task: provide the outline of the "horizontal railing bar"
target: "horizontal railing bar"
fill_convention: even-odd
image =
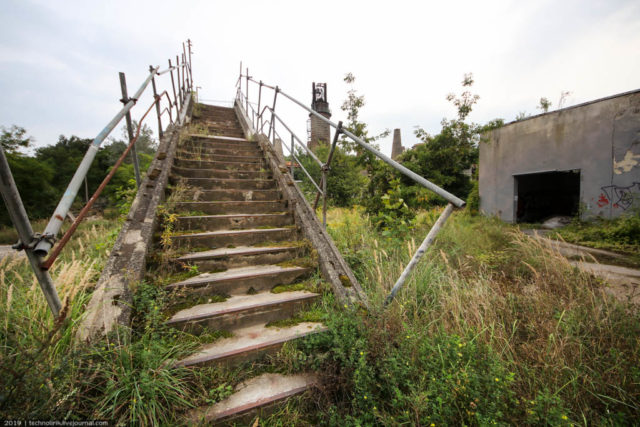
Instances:
[[[63,236],[58,244],[51,253],[49,257],[42,263],[41,268],[44,270],[49,270],[77,228],[89,211],[106,186],[110,181],[126,157],[134,146],[140,135],[143,123],[153,106],[158,104],[162,95],[156,97],[141,118],[135,135],[109,172],[98,187],[93,195],[82,209],[70,227]]]
[[[271,86],[263,82],[259,82],[255,80],[250,76],[249,76],[248,80],[256,84],[261,85],[270,89],[274,90],[277,88],[273,86]],[[240,78],[244,77],[248,77],[245,75],[241,75]]]
[[[157,71],[156,74],[160,76],[178,68],[183,68],[187,66],[186,62],[185,64],[184,62],[183,64],[172,66],[162,71]]]
[[[436,193],[452,204],[457,207],[463,207],[466,203],[461,199],[421,176],[395,161],[382,153],[363,140],[347,130],[343,128],[342,133],[349,137],[363,148],[373,154],[398,171],[424,187]],[[335,129],[337,129],[337,124],[333,122],[286,93],[278,87],[278,92],[311,114],[328,124]],[[276,91],[275,87],[262,83],[262,85]],[[249,80],[258,83],[250,77]]]
[[[95,138],[73,176],[43,233],[44,238],[36,245],[35,251],[38,256],[44,257],[49,251],[53,245],[53,240],[59,231],[65,218],[92,163],[98,151],[99,146],[125,116],[135,104],[136,100],[140,98],[142,94],[157,72],[157,68],[154,68],[149,74],[138,90],[133,96]]]
[[[356,142],[362,147],[376,156],[392,167],[411,179],[439,195],[457,207],[462,207],[466,204],[464,201],[402,165],[383,154],[364,141],[347,130],[343,128],[342,132]],[[287,98],[331,126],[337,129],[337,125],[331,121],[284,92],[279,88],[280,93]]]
[[[310,180],[314,186],[320,193],[324,194],[318,185],[313,178],[295,155],[286,144],[282,144],[290,154],[292,158],[292,163],[294,159],[298,165],[303,171]],[[276,132],[274,132],[274,136],[276,136],[280,139],[280,135]],[[294,179],[293,175],[292,174],[292,179]]]
[[[269,109],[273,115],[287,130],[294,138],[307,152],[316,162],[320,167],[324,164],[317,157],[298,137],[282,120],[275,112],[274,113],[270,107]]]

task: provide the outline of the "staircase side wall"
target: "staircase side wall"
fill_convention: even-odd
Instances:
[[[368,307],[368,301],[366,295],[349,267],[346,263],[329,235],[319,222],[315,213],[291,177],[285,165],[278,155],[266,136],[262,134],[254,134],[249,120],[244,113],[244,109],[236,102],[234,107],[242,127],[247,137],[258,141],[271,168],[279,187],[293,212],[296,224],[301,230],[305,238],[309,240],[318,254],[319,264],[323,277],[331,284],[338,299],[344,302],[358,302]]]

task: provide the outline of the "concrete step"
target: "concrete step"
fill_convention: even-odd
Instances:
[[[217,215],[195,216],[182,216],[177,218],[176,231],[201,230],[213,231],[220,230],[232,230],[252,228],[267,227],[281,228],[295,224],[291,213],[269,213],[265,214],[237,214]]]
[[[187,168],[173,166],[172,173],[182,177],[195,178],[210,178],[233,179],[271,179],[273,175],[271,171],[266,170],[258,171],[248,171],[244,170],[240,171],[207,169]]]
[[[230,331],[240,328],[289,318],[294,316],[299,311],[318,298],[319,294],[303,291],[276,293],[267,292],[259,293],[252,295],[240,295],[232,296],[224,302],[201,304],[179,311],[172,316],[166,323],[169,326],[199,334],[206,330],[223,330]]]
[[[276,190],[240,190],[228,189],[226,190],[198,190],[188,191],[185,201],[253,201],[274,201],[281,200],[282,196],[280,192]]]
[[[264,180],[258,179],[230,179],[208,178],[181,178],[177,176],[171,176],[171,183],[184,182],[186,185],[201,188],[207,190],[235,189],[246,190],[251,190],[276,189],[276,181],[273,179]]]
[[[244,214],[265,213],[276,213],[286,212],[288,203],[286,200],[281,200],[277,201],[219,201],[211,202],[207,201],[191,202],[180,202],[176,204],[176,212],[187,211],[194,211],[203,212],[210,215]]]
[[[203,366],[218,363],[230,364],[254,360],[268,353],[272,354],[278,351],[284,343],[314,334],[326,331],[326,327],[320,323],[310,322],[303,322],[296,325],[282,328],[272,327],[267,327],[263,324],[235,330],[232,337],[219,340],[201,347],[198,352],[176,363],[176,366]]]
[[[227,269],[253,265],[276,264],[303,255],[305,249],[298,246],[283,245],[282,246],[270,247],[261,247],[243,246],[232,248],[220,248],[206,251],[190,253],[177,259],[180,262],[198,266],[200,271],[209,271]]]
[[[174,167],[200,169],[218,170],[239,171],[259,171],[262,169],[267,169],[265,165],[261,163],[251,162],[232,162],[228,161],[222,162],[205,159],[189,159],[180,157],[176,157],[174,161]]]
[[[203,114],[198,117],[199,122],[204,123],[223,123],[229,126],[241,126],[235,115],[227,114]]]
[[[257,416],[261,418],[273,411],[274,407],[292,397],[303,393],[314,388],[318,381],[315,375],[306,373],[293,375],[272,374],[268,373],[251,379],[245,382],[236,388],[235,393],[228,398],[212,406],[199,408],[190,411],[185,422],[191,425],[202,425],[206,424],[219,425],[227,424],[251,425],[252,419]]]
[[[237,148],[246,147],[252,148],[260,145],[255,141],[250,141],[243,137],[226,136],[220,135],[198,134],[187,134],[190,141],[207,142],[217,145],[228,146]]]
[[[256,157],[262,157],[262,152],[259,147],[249,148],[240,148],[226,145],[222,147],[207,142],[205,143],[191,143],[187,142],[182,144],[178,148],[178,152],[186,151],[203,155],[218,154],[216,155],[233,156]]]
[[[215,154],[210,154],[202,152],[187,151],[183,150],[178,150],[177,154],[183,158],[191,160],[201,160],[219,162],[248,163],[257,163],[263,165],[265,164],[264,158],[261,153],[254,156],[227,155]]]
[[[230,245],[237,246],[247,246],[259,244],[265,242],[271,242],[294,241],[297,237],[297,229],[291,228],[277,228],[273,229],[226,230],[198,233],[182,234],[175,235],[171,237],[173,244],[177,247],[201,247],[205,246],[212,249],[229,247]]]
[[[217,123],[219,124],[207,124],[206,126],[207,130],[210,135],[241,138],[244,138],[244,133],[240,127],[232,126],[227,126]]]
[[[231,155],[210,153],[194,151],[178,150],[177,155],[187,160],[200,160],[224,163],[258,163],[262,165],[266,164],[262,155],[262,152],[257,152],[253,155],[248,156],[242,155]]]
[[[212,273],[203,273],[185,280],[167,285],[164,288],[169,291],[178,290],[190,295],[208,296],[213,295],[244,295],[251,291],[263,292],[270,291],[276,286],[289,284],[311,273],[312,269],[303,267],[281,267],[277,265],[256,265],[252,266],[232,268],[222,272]]]

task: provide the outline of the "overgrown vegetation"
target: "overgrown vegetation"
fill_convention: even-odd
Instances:
[[[633,258],[640,264],[640,212],[632,212],[612,220],[605,220],[601,218],[596,218],[587,222],[576,220],[569,225],[556,230],[557,234],[567,241],[595,248],[610,250],[623,253]]]
[[[567,425],[578,423],[605,425],[632,424],[640,411],[640,373],[638,369],[640,320],[637,310],[609,298],[601,281],[575,269],[558,253],[497,220],[457,213],[449,221],[427,259],[422,262],[397,299],[386,311],[379,308],[416,246],[413,236],[423,236],[437,217],[438,211],[419,212],[407,234],[382,235],[362,209],[332,209],[328,229],[372,300],[373,312],[329,307],[328,332],[308,339],[297,348],[306,358],[303,365],[324,375],[323,400],[306,419],[310,424],[347,425],[447,425],[530,424]]]
[[[200,274],[197,267],[170,261],[185,250],[171,245],[177,230],[177,204],[189,190],[181,181],[173,184],[170,196],[158,211],[162,228],[157,237],[157,256],[150,258],[147,277],[134,288],[132,329],[118,330],[102,341],[87,345],[73,341],[81,316],[120,224],[103,220],[87,222],[51,271],[65,305],[64,316],[54,322],[25,258],[0,259],[0,413],[5,418],[71,419],[107,419],[119,424],[177,425],[188,408],[213,404],[229,396],[240,382],[266,372],[291,373],[314,371],[320,375],[320,389],[312,398],[294,398],[259,425],[591,425],[627,425],[636,423],[640,412],[640,313],[637,308],[607,296],[605,283],[578,270],[550,247],[499,221],[470,214],[477,208],[477,193],[463,171],[474,164],[481,131],[501,124],[497,121],[484,127],[464,121],[478,98],[468,91],[473,79],[465,75],[465,93],[448,97],[458,109],[458,119],[444,120],[442,131],[433,137],[418,129],[424,143],[400,158],[410,168],[463,197],[469,192],[470,210],[455,212],[393,303],[384,310],[383,301],[423,237],[441,213],[441,200],[412,185],[351,143],[340,141],[329,183],[333,207],[328,213],[328,230],[371,301],[371,310],[338,302],[318,274],[302,282],[274,287],[273,292],[309,289],[322,293],[322,300],[292,319],[271,323],[269,327],[283,327],[305,321],[323,321],[328,331],[284,345],[278,353],[234,367],[213,366],[195,369],[174,366],[173,362],[195,351],[198,346],[231,335],[221,330],[194,335],[168,327],[164,321],[179,309],[195,303],[223,301],[227,296],[190,297],[164,289],[166,283]],[[565,239],[592,246],[637,253],[640,223],[637,216],[591,225],[577,223],[559,232]],[[352,89],[343,107],[349,117],[348,129],[375,144],[357,115],[365,100]],[[13,151],[25,146],[24,132],[14,130]],[[319,147],[318,157],[327,158],[328,146]],[[131,196],[123,186],[120,195]]]

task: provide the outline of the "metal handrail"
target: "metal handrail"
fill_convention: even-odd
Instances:
[[[279,86],[272,86],[261,81],[257,81],[250,76],[248,70],[243,76],[241,66],[237,84],[237,100],[246,102],[247,110],[250,105],[248,95],[243,94],[241,81],[245,77],[247,93],[249,86],[249,82],[259,85],[259,96],[262,96],[262,86],[274,90],[274,106],[269,109],[271,116],[269,121],[265,122],[263,116],[265,109],[256,117],[254,116],[254,128],[262,132],[265,123],[270,123],[268,138],[271,143],[275,143],[276,133],[274,128],[277,120],[293,135],[291,130],[275,112],[275,105],[278,94],[280,94],[309,113],[335,129],[334,139],[328,159],[322,166],[322,179],[321,183],[322,189],[309,177],[318,190],[314,206],[314,210],[321,194],[323,198],[323,223],[326,228],[326,217],[327,179],[331,161],[339,135],[343,134],[355,142],[361,147],[415,182],[444,198],[448,204],[419,247],[395,283],[385,302],[385,306],[391,302],[404,284],[419,261],[433,243],[436,236],[453,211],[454,207],[461,208],[466,203],[461,199],[388,157],[359,137],[342,127],[342,122],[336,124],[319,113],[313,110],[282,90]],[[273,131],[274,142],[270,140]],[[295,160],[292,147],[291,154]],[[311,151],[303,144],[308,152]]]
[[[49,270],[56,259],[75,231],[104,189],[116,172],[139,138],[142,124],[153,107],[159,103],[161,95],[155,98],[141,118],[137,129],[137,133],[98,187],[92,196],[77,216],[70,227],[62,237],[49,256],[41,265],[41,269],[45,270]]]
[[[275,112],[272,108],[266,105],[258,115],[253,105],[259,106],[260,102],[256,104],[249,101],[247,96],[239,90],[237,93],[241,106],[244,102],[245,107],[250,109],[252,118],[252,122],[254,129],[258,128],[259,121],[262,120],[263,113],[267,110],[271,113],[271,117],[281,123],[291,136],[292,143],[291,147],[284,145],[292,159],[291,170],[293,180],[294,160],[310,181],[317,190],[316,201],[314,205],[315,210],[319,198],[321,194],[324,198],[323,209],[323,225],[326,226],[326,189],[320,189],[325,179],[327,163],[323,163],[302,141]],[[318,184],[295,154],[294,142],[303,147],[309,156],[321,167],[322,173],[322,178],[320,184]],[[272,124],[274,136],[283,141],[280,135]],[[335,142],[329,157],[328,163],[330,164]],[[260,129],[261,133],[263,127],[266,122],[262,122]],[[268,87],[270,86],[259,83],[260,84]],[[336,136],[340,133],[341,132],[336,132]],[[261,96],[261,92],[259,92],[259,97]],[[246,111],[247,115],[250,111]]]
[[[183,47],[182,63],[178,58],[174,67],[169,59],[169,68],[159,72],[159,66],[150,66],[148,75],[131,99],[127,93],[126,79],[124,73],[119,73],[123,107],[98,134],[89,147],[56,208],[53,215],[42,234],[34,234],[2,148],[0,146],[0,190],[11,219],[19,234],[20,241],[13,248],[25,251],[52,313],[57,317],[62,307],[56,288],[47,271],[95,201],[130,151],[133,156],[133,161],[137,185],[141,185],[135,144],[140,134],[142,122],[155,105],[158,121],[158,134],[161,139],[163,133],[161,115],[168,112],[171,124],[173,120],[172,111],[175,107],[178,120],[184,121],[186,116],[184,108],[188,99],[187,91],[191,92],[193,87],[191,64],[191,43],[188,39],[188,57],[184,42]],[[102,143],[124,117],[126,121],[129,144],[89,201],[87,203],[47,260],[43,262],[43,257],[48,254],[83,181]],[[133,132],[130,111],[149,85],[152,84],[154,100],[142,117],[135,138]],[[173,103],[167,91],[157,94],[154,76],[160,76],[170,72],[174,98]],[[160,105],[163,95],[167,98],[169,105],[162,110]],[[177,74],[178,91],[177,92],[173,72]],[[182,79],[179,78],[182,69]]]
[[[43,257],[47,255],[54,244],[55,239],[72,204],[76,197],[82,183],[102,143],[125,116],[129,115],[131,110],[152,81],[154,88],[154,96],[163,96],[155,94],[155,84],[154,77],[170,72],[173,82],[173,71],[175,70],[178,74],[180,108],[178,108],[178,99],[174,99],[173,107],[179,112],[183,105],[186,94],[185,86],[190,91],[192,87],[191,82],[186,75],[190,70],[190,66],[184,59],[187,57],[183,54],[183,61],[174,66],[170,65],[167,69],[160,71],[158,66],[151,66],[148,75],[140,87],[131,98],[122,99],[124,106],[98,134],[94,139],[77,169],[55,210],[34,250],[38,256]],[[162,136],[161,112],[159,102],[156,103],[159,128],[158,135]],[[171,104],[171,99],[165,90],[167,98]],[[182,83],[180,79],[180,72],[182,68]],[[137,165],[137,155],[133,160]],[[191,44],[190,40],[188,44],[190,50]],[[126,124],[130,126],[129,119]],[[128,134],[132,134],[131,128]]]

